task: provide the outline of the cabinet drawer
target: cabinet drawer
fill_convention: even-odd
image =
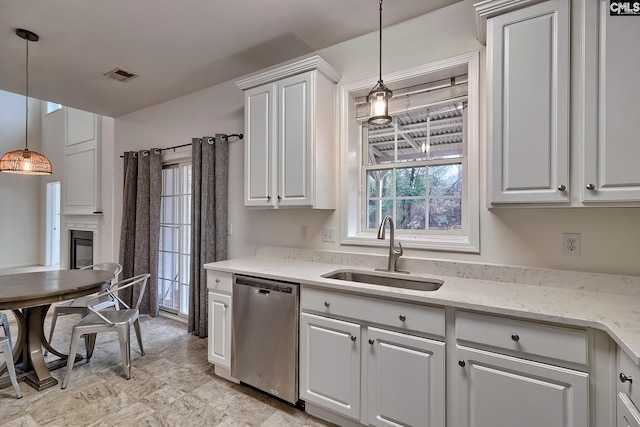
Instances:
[[[636,406],[640,406],[640,367],[631,360],[622,349],[618,348],[618,368],[617,372],[618,380],[618,391],[626,393]],[[621,380],[627,378],[624,382]]]
[[[365,297],[303,287],[301,291],[301,310],[314,312],[329,316],[336,316],[356,319],[370,323],[378,324],[408,331],[414,331],[443,337],[445,333],[445,309],[408,303]]]
[[[232,293],[233,273],[222,272],[214,270],[207,270],[207,285],[208,289],[214,291],[225,292],[230,294]]]
[[[640,413],[637,409],[633,403],[625,393],[618,393],[617,404],[617,427],[640,427]]]
[[[587,336],[585,331],[576,330],[509,319],[465,312],[457,312],[455,324],[456,328],[456,338],[459,342],[474,343],[518,352],[526,354],[547,357],[582,364],[587,364]]]

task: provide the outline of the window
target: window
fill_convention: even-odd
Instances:
[[[191,163],[172,164],[163,166],[162,177],[159,260],[158,265],[158,297],[160,309],[177,314],[188,314],[189,290],[191,204]]]
[[[394,118],[390,124],[378,126],[368,124],[366,97],[371,81],[342,86],[343,119],[347,125],[343,128],[341,157],[343,161],[341,181],[343,204],[347,207],[343,220],[342,244],[367,245],[384,245],[389,244],[376,239],[378,227],[386,214],[394,219],[397,237],[405,248],[474,252],[479,252],[479,167],[477,127],[478,103],[478,54],[474,53],[405,71],[383,78],[395,90],[390,105],[390,115]]]
[[[61,104],[59,104],[47,101],[46,104],[46,114],[50,114],[59,110],[61,110],[62,107]]]

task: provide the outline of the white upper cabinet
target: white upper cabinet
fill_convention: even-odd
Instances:
[[[63,214],[92,214],[100,209],[100,178],[101,174],[100,163],[100,154],[101,146],[100,142],[101,122],[96,114],[71,108],[65,106],[65,170],[63,187],[64,203]]]
[[[640,19],[636,16],[609,16],[609,1],[591,0],[585,3],[585,16],[584,23],[585,39],[583,56],[585,73],[584,92],[585,103],[584,132],[584,156],[582,198],[583,202],[640,202],[640,144],[638,140],[640,133],[640,84],[638,78],[640,70],[640,50],[632,45],[640,39]]]
[[[487,131],[488,153],[489,199],[491,203],[513,203],[566,202],[570,199],[567,190],[569,183],[569,7],[568,0],[551,0],[489,19],[487,23],[487,80],[488,86]]]
[[[322,209],[335,209],[335,84],[339,79],[339,73],[317,55],[294,63],[272,69],[236,82],[237,86],[245,91],[245,206],[273,208],[286,207],[302,207]]]

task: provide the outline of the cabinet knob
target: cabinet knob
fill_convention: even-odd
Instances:
[[[281,200],[281,196],[279,194],[277,197],[278,200]]]
[[[633,382],[633,378],[628,376],[623,373],[620,373],[619,376],[619,378],[622,383],[629,382],[630,384]]]
[[[357,338],[355,335],[351,335],[350,337],[351,341],[355,342]]]
[[[228,304],[224,303],[226,304],[223,304],[223,306],[225,309],[228,308]]]
[[[595,190],[595,185],[591,183],[587,185],[586,188],[588,190]]]
[[[330,307],[330,303],[329,301],[325,301],[324,304],[325,307],[328,308]]]
[[[566,191],[566,186],[562,184],[563,185],[559,185],[558,188],[558,190],[562,192]]]
[[[267,198],[268,202],[269,201],[271,200],[271,196],[268,195]]]
[[[519,335],[516,334],[512,334],[511,337],[512,340],[516,342],[518,342],[520,339]]]
[[[375,341],[374,339],[369,339],[368,341],[370,345],[373,345]]]
[[[466,362],[463,360],[459,360],[458,362],[459,366],[464,367],[466,366]]]
[[[399,320],[403,322],[406,321],[406,316],[404,314],[400,314],[399,316]]]
[[[215,281],[216,283],[220,283],[220,279],[218,278],[216,278]]]

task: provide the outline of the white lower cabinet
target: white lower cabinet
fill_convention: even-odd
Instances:
[[[315,403],[323,407],[348,417],[358,419],[360,412],[360,354],[361,328],[359,324],[303,313],[300,319],[300,395],[303,400]]]
[[[621,392],[617,396],[617,427],[640,427],[640,413],[633,403],[626,394]]]
[[[617,423],[617,427],[640,427],[640,412],[636,405],[640,404],[640,367],[633,362],[624,352],[622,349],[618,348],[617,363],[617,399],[616,403]]]
[[[457,398],[459,426],[490,427],[502,426],[535,427],[545,426],[566,427],[583,427],[589,425],[589,377],[587,373],[476,349],[457,346],[458,367],[456,376],[458,389]]]
[[[442,309],[329,292],[302,289],[301,307],[319,314],[302,311],[300,321],[300,398],[310,403],[349,419],[329,419],[340,424],[357,423],[375,426],[445,427],[445,342],[414,335],[420,333],[406,325],[422,325],[424,319],[433,319],[423,334],[444,335],[444,313]],[[387,307],[379,305],[388,303]]]
[[[368,341],[366,350],[368,378],[367,388],[368,408],[368,424],[375,426],[445,426],[444,367],[445,343],[411,335],[370,327],[367,331]]]
[[[231,350],[231,296],[219,293],[209,292],[208,298],[209,310],[209,327],[208,358],[209,362],[230,369],[231,365],[230,348]]]

